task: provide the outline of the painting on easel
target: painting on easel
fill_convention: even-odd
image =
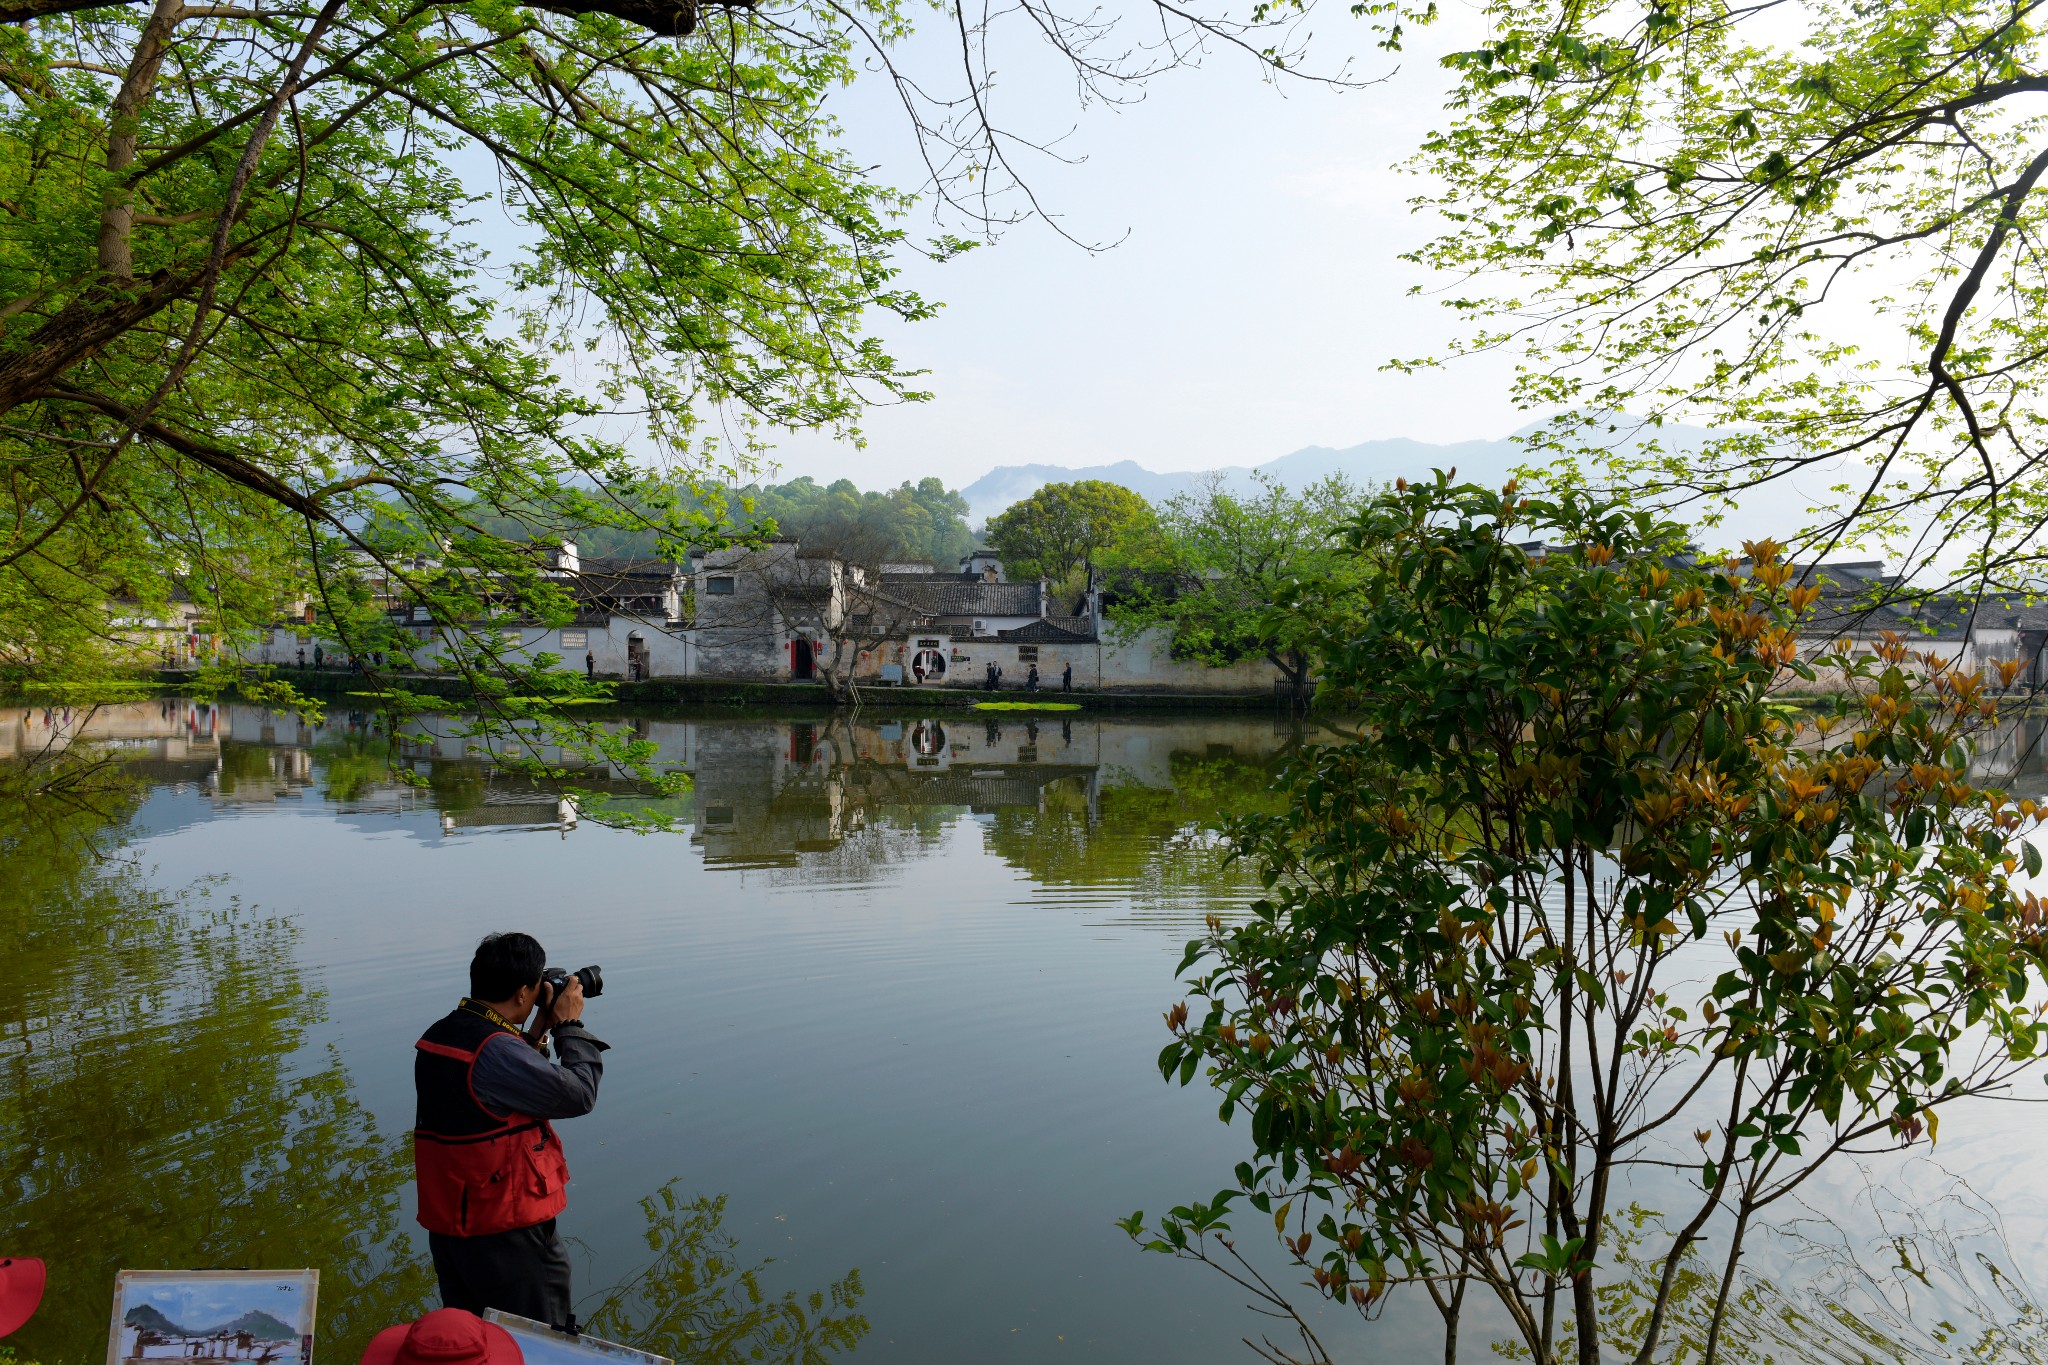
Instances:
[[[318,1271],[309,1269],[276,1271],[234,1270],[123,1270],[117,1274],[107,1365],[135,1365],[147,1361],[230,1361],[269,1365],[310,1365],[316,1307]]]

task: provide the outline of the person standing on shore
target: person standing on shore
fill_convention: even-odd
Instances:
[[[1062,681],[1062,693],[1072,693],[1072,662],[1067,662],[1063,670]]]
[[[565,1206],[569,1170],[550,1120],[586,1115],[595,1105],[607,1045],[583,1028],[584,986],[579,976],[571,975],[528,1035],[520,1029],[543,996],[546,956],[539,942],[524,933],[490,934],[479,943],[470,965],[470,993],[416,1043],[415,1078],[418,1107],[414,1141],[419,1221],[426,1230],[444,1306],[479,1313],[493,1307],[559,1327],[568,1325],[572,1312],[570,1261],[555,1222]],[[550,1031],[560,1062],[551,1064],[544,1051]]]

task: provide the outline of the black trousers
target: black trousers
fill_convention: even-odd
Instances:
[[[484,1236],[462,1237],[429,1232],[428,1239],[444,1306],[479,1313],[493,1307],[557,1327],[568,1325],[571,1312],[571,1267],[566,1249],[556,1230],[556,1219],[532,1226]]]

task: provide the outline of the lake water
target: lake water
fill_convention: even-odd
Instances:
[[[676,832],[641,835],[599,825],[557,794],[491,774],[431,720],[392,740],[368,717],[337,710],[317,729],[254,707],[152,701],[93,713],[0,708],[0,759],[90,731],[114,746],[135,789],[108,799],[91,784],[5,805],[11,844],[0,883],[0,1254],[43,1255],[53,1268],[46,1308],[12,1344],[44,1365],[103,1360],[112,1276],[119,1267],[318,1266],[322,1361],[353,1362],[370,1332],[432,1304],[409,1182],[412,1040],[463,993],[469,951],[485,931],[525,929],[564,967],[601,963],[607,988],[586,1019],[612,1046],[597,1112],[561,1126],[575,1181],[566,1216],[584,1315],[689,1360],[1241,1362],[1264,1323],[1214,1274],[1137,1251],[1111,1220],[1215,1192],[1247,1148],[1206,1089],[1167,1087],[1154,1069],[1181,949],[1210,911],[1232,913],[1250,893],[1200,830],[1205,821],[1272,803],[1268,775],[1302,733],[1275,716],[625,716],[695,788],[661,805]],[[1843,1287],[1865,1244],[1890,1245],[1887,1199],[1910,1187],[1907,1215],[1952,1201],[1978,1221],[1950,1238],[1963,1298],[1974,1267],[2048,1233],[2036,1111],[2007,1105],[1944,1123],[1943,1164],[1852,1169],[1818,1196],[1822,1212],[1852,1227],[1840,1256],[1798,1242],[1758,1248],[1777,1281],[1878,1318],[1891,1283]],[[1318,1318],[1339,1358],[1429,1359],[1438,1348],[1420,1302],[1369,1326],[1345,1314]],[[1914,1347],[1882,1358],[1939,1358],[1907,1306],[1894,1334]],[[1941,1312],[2012,1328],[2023,1314],[2008,1300]],[[1254,1216],[1244,1242],[1269,1252]]]

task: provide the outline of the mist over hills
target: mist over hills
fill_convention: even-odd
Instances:
[[[998,466],[960,490],[969,503],[969,522],[978,525],[1049,483],[1099,479],[1126,487],[1155,503],[1194,489],[1201,480],[1217,475],[1234,491],[1250,487],[1255,471],[1294,489],[1339,472],[1359,486],[1429,478],[1433,469],[1455,469],[1458,481],[1498,485],[1517,467],[1531,462],[1531,452],[1516,439],[1537,429],[1533,425],[1504,438],[1439,444],[1402,437],[1371,440],[1344,449],[1312,445],[1255,466],[1235,465],[1203,471],[1152,471],[1131,460],[1102,465],[1074,467],[1040,463]],[[1807,521],[1807,508],[1824,499],[1783,482],[1747,493],[1723,526],[1702,533],[1702,539],[1725,547],[1743,539],[1773,534],[1781,539]],[[1666,451],[1699,450],[1713,433],[1705,428],[1671,424],[1618,443],[1622,448],[1637,448],[1652,438]]]
[[[1076,467],[1045,464],[1001,465],[960,490],[970,504],[970,520],[983,521],[1049,483],[1094,479],[1119,484],[1155,502],[1193,489],[1199,480],[1217,474],[1231,487],[1248,486],[1255,471],[1295,489],[1338,472],[1357,484],[1387,483],[1400,476],[1415,481],[1437,468],[1455,468],[1460,481],[1499,482],[1514,468],[1529,461],[1530,452],[1515,439],[1536,429],[1530,426],[1506,438],[1438,444],[1402,437],[1373,440],[1343,449],[1312,445],[1255,466],[1226,466],[1206,471],[1149,471],[1131,459],[1107,465]],[[1654,433],[1666,449],[1698,448],[1711,434],[1707,429],[1673,425]]]

